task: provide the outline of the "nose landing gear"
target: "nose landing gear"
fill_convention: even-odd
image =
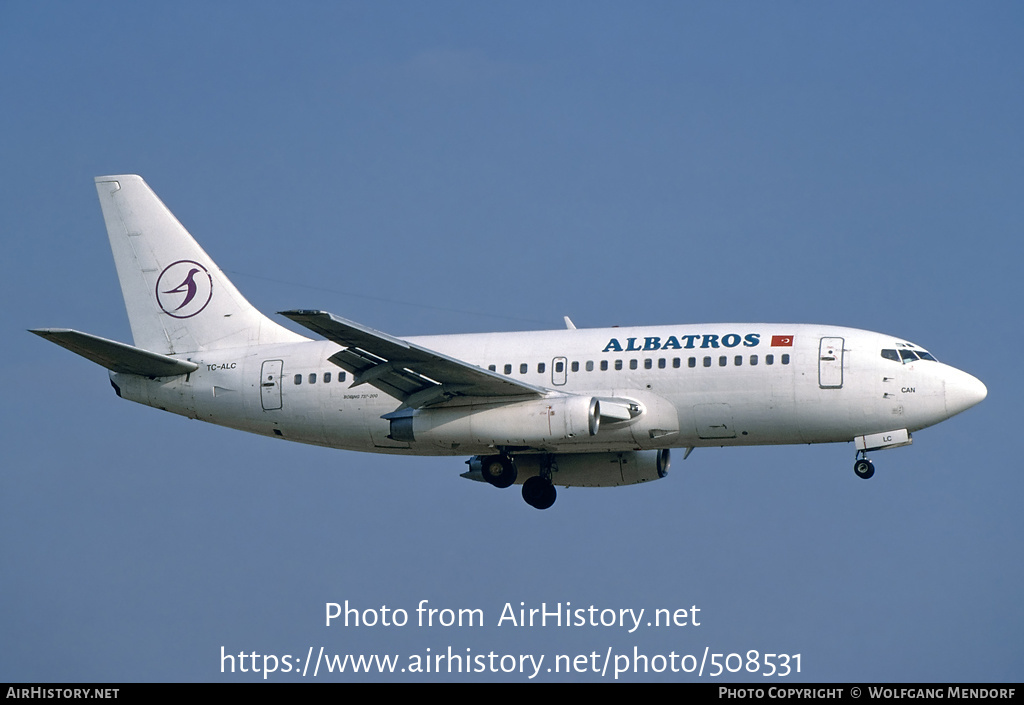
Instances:
[[[858,458],[854,464],[854,471],[857,476],[863,479],[869,479],[874,475],[875,469],[873,464],[866,456],[866,451],[858,451]]]

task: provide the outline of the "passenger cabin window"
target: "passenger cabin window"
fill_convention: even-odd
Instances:
[[[781,363],[784,365],[788,365],[790,362],[790,355],[788,354],[783,354],[781,357]]]
[[[508,375],[512,373],[512,365],[510,364],[505,364],[504,367],[504,374]]]
[[[528,370],[528,364],[526,363],[522,363],[521,362],[519,372],[520,370],[520,374],[526,374]]]
[[[560,373],[564,372],[564,362],[560,361],[559,361],[555,363],[555,372]]]
[[[601,371],[607,371],[608,369],[608,361],[603,359],[600,363],[600,367]]]
[[[542,374],[546,371],[546,367],[545,363],[541,362],[537,364],[537,372]]]
[[[571,364],[571,371],[574,372],[578,372],[579,370],[579,362],[574,360]]]
[[[325,372],[323,375],[323,381],[326,385],[326,383],[330,383],[332,378],[332,373],[330,372]]]
[[[593,361],[587,361],[586,364],[586,371],[593,371],[594,369],[594,365]]]
[[[317,374],[315,373],[310,373],[308,377],[309,383],[312,384],[316,383],[317,378]]]
[[[299,386],[302,382],[302,376],[301,374],[298,374],[294,375],[294,384]]]
[[[488,369],[493,372],[496,371],[496,365],[493,364],[488,366]]]

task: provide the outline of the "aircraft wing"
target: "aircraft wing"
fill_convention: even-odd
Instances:
[[[541,397],[549,393],[545,389],[524,383],[359,324],[322,311],[292,310],[280,314],[346,348],[329,357],[330,361],[354,375],[354,385],[369,384],[402,401],[402,408],[417,408],[446,401],[457,396],[482,397]]]

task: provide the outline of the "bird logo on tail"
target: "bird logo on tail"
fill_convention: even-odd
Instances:
[[[156,283],[155,292],[158,304],[163,311],[173,317],[183,319],[197,315],[207,306],[212,297],[212,278],[207,269],[197,262],[189,260],[180,260],[166,267],[161,273]],[[172,282],[179,282],[176,286],[172,286]]]

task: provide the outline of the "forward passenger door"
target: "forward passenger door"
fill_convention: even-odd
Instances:
[[[844,339],[835,337],[824,337],[820,339],[819,356],[819,387],[824,388],[841,388],[843,384],[843,349]]]

